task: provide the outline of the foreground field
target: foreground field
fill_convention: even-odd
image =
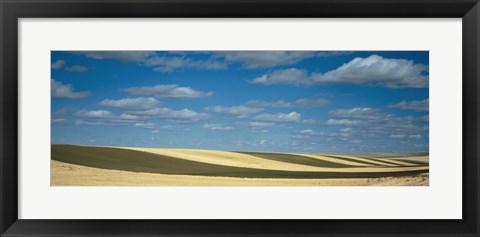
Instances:
[[[175,186],[179,185],[206,186],[268,186],[272,185],[293,186],[332,185],[336,186],[371,185],[428,185],[428,157],[424,154],[408,154],[409,156],[399,155],[387,158],[377,157],[313,154],[306,154],[243,152],[232,152],[205,150],[138,148],[99,147],[76,146],[69,145],[52,145],[51,180],[51,185],[108,185],[112,186],[121,185],[164,185]]]

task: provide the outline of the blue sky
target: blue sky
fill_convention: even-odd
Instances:
[[[315,152],[342,153],[405,152],[428,151],[429,131],[428,121],[429,89],[429,51],[230,51],[221,52],[187,51],[93,51],[81,52],[51,51],[51,101],[52,143],[88,145],[209,149],[244,151]]]

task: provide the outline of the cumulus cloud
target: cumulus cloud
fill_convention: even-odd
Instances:
[[[62,82],[51,79],[51,97],[57,99],[77,99],[84,98],[90,96],[90,92],[87,91],[83,92],[75,92],[73,86],[70,84],[63,84]]]
[[[284,108],[296,107],[313,108],[322,107],[328,105],[330,102],[327,100],[322,98],[314,99],[308,99],[302,98],[292,102],[287,102],[283,100],[275,101],[267,101],[255,100],[251,100],[246,103],[247,106],[256,107],[263,107]]]
[[[266,121],[273,122],[297,122],[301,121],[301,114],[294,111],[287,114],[285,113],[270,114],[268,113],[258,115],[253,118],[256,120]]]
[[[119,119],[124,120],[143,120],[148,118],[149,117],[141,116],[134,115],[122,113],[119,117]]]
[[[392,134],[391,133],[390,138],[399,139],[408,138],[406,137],[413,139],[418,139],[422,138],[422,135],[420,134],[413,134],[409,135],[405,134]]]
[[[57,118],[59,119],[54,119],[52,120],[52,124],[69,124],[69,120],[62,118]]]
[[[209,59],[203,60],[196,60],[182,56],[181,57],[175,56],[167,56],[151,51],[84,51],[82,52],[72,52],[72,53],[86,56],[87,57],[100,60],[107,59],[118,61],[125,63],[137,63],[144,66],[152,68],[155,71],[169,73],[175,70],[185,68],[191,68],[207,70],[219,70],[227,68],[227,63]]]
[[[90,70],[87,67],[79,65],[73,65],[75,66],[65,67],[64,70],[72,72],[84,72]]]
[[[74,123],[78,125],[103,126],[131,126],[148,129],[154,129],[158,130],[164,128],[156,125],[148,120],[155,119],[159,119],[177,122],[194,122],[208,119],[209,115],[202,113],[198,113],[194,111],[186,109],[180,110],[174,110],[167,108],[156,108],[149,110],[142,110],[128,111],[119,115],[118,115],[106,110],[80,110],[73,114],[77,117],[82,118]]]
[[[133,126],[136,127],[147,129],[156,129],[157,127],[154,123],[148,122],[137,122],[139,123],[134,123]]]
[[[391,104],[387,106],[390,108],[395,108],[403,110],[412,110],[418,112],[428,112],[429,110],[429,100],[428,98],[424,100],[420,100],[406,101],[404,100],[396,104]]]
[[[249,82],[253,84],[271,85],[278,84],[297,85],[295,86],[303,85],[307,85],[311,84],[311,81],[307,71],[300,69],[292,68],[287,69],[283,69],[274,71],[268,74],[265,74],[250,81]]]
[[[309,58],[318,57],[326,57],[343,55],[352,53],[351,52],[344,51],[276,51],[231,51],[227,52],[215,52],[213,57],[223,57],[226,62],[231,63],[239,63],[245,68],[251,69],[256,68],[266,68],[278,66],[290,65],[295,64],[301,61]]]
[[[254,127],[271,127],[275,125],[275,123],[271,122],[238,122],[237,124],[241,126]]]
[[[307,108],[316,108],[325,106],[329,105],[330,102],[328,100],[321,98],[317,98],[319,99],[312,99],[314,100],[308,99],[299,99],[292,103],[295,106]]]
[[[346,119],[328,119],[325,123],[325,125],[340,126],[349,126],[361,124],[361,122],[356,120]]]
[[[181,57],[154,56],[148,59],[144,62],[147,67],[153,67],[154,72],[155,71],[169,73],[175,70],[183,68],[190,68],[208,70],[219,70],[226,69],[227,65],[222,62],[210,60],[194,60],[189,58]]]
[[[278,84],[283,84],[301,86],[308,86],[322,84],[363,84],[373,86],[378,86],[390,88],[427,88],[429,83],[428,70],[428,65],[416,64],[411,60],[401,59],[389,59],[376,55],[372,55],[366,58],[362,58],[358,57],[345,64],[335,69],[325,73],[315,72],[309,74],[306,70],[293,68],[278,70],[272,72],[253,79],[250,82],[254,84],[271,85]]]
[[[158,133],[161,133],[163,131],[188,131],[192,130],[188,127],[178,126],[166,125],[162,125],[164,126],[156,126],[156,128],[150,132],[156,134]]]
[[[126,126],[131,124],[121,121],[109,121],[99,120],[91,121],[79,119],[77,120],[75,120],[74,124],[77,125],[96,126],[102,126],[100,127],[109,126]]]
[[[246,106],[241,105],[241,106],[224,107],[222,106],[214,106],[205,108],[206,111],[224,114],[230,115],[239,118],[244,118],[248,117],[253,114],[257,113],[263,110],[264,109],[258,108],[254,108]]]
[[[334,70],[328,72],[324,74],[317,73],[312,75],[312,79],[314,84],[323,83],[363,84],[367,84],[392,88],[424,88],[428,87],[428,76],[424,74],[428,72],[428,65],[416,64],[411,60],[401,59],[388,59],[377,55],[373,55],[366,58],[362,58],[358,57]]]
[[[350,109],[339,109],[330,111],[328,115],[332,118],[319,125],[343,126],[338,133],[328,133],[330,137],[338,136],[338,139],[346,141],[347,138],[363,141],[363,138],[368,139],[383,139],[387,138],[398,139],[402,142],[409,142],[415,139],[421,139],[429,135],[424,135],[425,131],[428,131],[428,119],[426,120],[421,116],[406,116],[402,117],[392,114],[382,113],[380,110],[366,107],[358,107]],[[295,136],[302,137],[301,133]],[[353,140],[348,140],[348,142],[353,142]]]
[[[340,109],[334,110],[329,112],[329,116],[336,117],[334,118],[350,119],[371,120],[380,119],[383,115],[376,109],[369,108],[365,107],[356,107],[358,108],[346,109]]]
[[[315,56],[315,51],[232,51],[230,52],[215,52],[216,56],[224,57],[225,61],[230,62],[237,62],[243,65],[244,68],[264,68],[277,66],[284,65],[288,65],[296,63],[305,59],[310,58]]]
[[[347,132],[332,132],[316,131],[312,129],[302,129],[304,130],[295,131],[293,137],[295,139],[310,139],[314,138],[316,142],[317,141],[321,139],[323,140],[324,139],[330,141],[338,140],[341,141],[349,141],[352,135],[351,133]]]
[[[74,51],[73,54],[83,55],[87,57],[100,60],[105,59],[109,59],[119,61],[125,63],[141,62],[145,61],[148,57],[151,57],[155,55],[155,52],[149,51]]]
[[[54,62],[51,66],[52,69],[58,70],[62,68],[66,63],[64,60],[58,60]]]
[[[414,135],[409,135],[409,138],[418,139],[422,138],[422,135],[420,134],[412,134]]]
[[[233,130],[236,128],[229,126],[225,126],[221,124],[206,124],[202,126],[204,127],[203,128],[211,130]]]
[[[80,117],[88,118],[103,119],[114,118],[115,116],[114,114],[109,111],[103,110],[90,110],[92,111],[84,110],[79,110],[81,111],[77,111],[74,115]]]
[[[407,136],[404,134],[391,134],[390,137],[392,138],[399,139],[404,138]]]
[[[132,95],[149,96],[153,96],[158,98],[167,99],[190,99],[195,98],[206,97],[214,94],[211,92],[204,92],[195,90],[190,87],[181,87],[177,85],[173,84],[169,84],[165,85],[161,85],[138,87],[132,87],[123,90]]]
[[[246,103],[246,106],[255,107],[266,107],[283,108],[287,108],[292,106],[291,103],[287,102],[283,100],[275,101],[267,101],[255,100],[251,100]]]
[[[176,110],[171,109],[167,108],[156,108],[148,110],[128,111],[127,113],[129,114],[143,116],[147,116],[152,118],[156,118],[174,121],[179,121],[192,122],[204,120],[208,119],[210,115],[203,113],[199,113],[188,109]]]
[[[83,119],[76,120],[75,123],[77,125],[100,126],[121,126],[132,125],[147,118],[145,117],[138,116],[126,114],[117,115],[109,111],[105,110],[80,110],[76,112],[75,111],[74,116],[82,118]]]
[[[98,105],[126,110],[147,110],[152,109],[157,107],[160,103],[157,99],[153,98],[137,97],[139,98],[125,98],[117,100],[114,100],[106,99],[98,103]]]
[[[266,68],[278,66],[295,64],[303,60],[314,57],[326,57],[342,55],[352,53],[344,51],[236,51],[194,52],[199,55],[203,55],[202,59],[195,58],[190,58],[183,52],[176,52],[170,51],[166,54],[161,52],[145,51],[72,51],[71,53],[84,56],[95,59],[102,60],[107,59],[119,61],[125,63],[137,63],[144,66],[149,67],[158,72],[169,73],[175,70],[187,68],[206,70],[222,70],[228,68],[229,64],[239,63],[243,68],[251,69],[260,68]]]

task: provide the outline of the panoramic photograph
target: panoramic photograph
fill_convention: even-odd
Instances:
[[[429,51],[250,51],[51,51],[51,186],[429,186]]]

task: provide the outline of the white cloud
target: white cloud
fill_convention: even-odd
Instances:
[[[155,71],[168,73],[178,69],[185,68],[191,68],[207,70],[220,70],[228,68],[226,64],[218,61],[206,60],[194,60],[189,58],[183,57],[171,57],[159,56],[155,56],[150,58],[145,61],[145,65],[148,67],[153,67],[154,72]]]
[[[84,98],[90,96],[90,92],[84,91],[86,92],[75,92],[71,84],[63,84],[62,82],[56,81],[53,79],[51,79],[51,94],[52,98],[61,99],[77,99]]]
[[[245,118],[251,115],[259,112],[263,110],[264,109],[258,108],[254,108],[241,105],[241,106],[224,107],[220,106],[214,106],[205,108],[206,111],[230,115],[239,118]]]
[[[350,119],[369,120],[373,120],[381,118],[383,115],[376,109],[369,108],[365,107],[356,107],[358,108],[346,109],[340,109],[334,110],[329,112],[329,116],[331,116],[337,118]]]
[[[148,117],[134,115],[122,113],[118,118],[122,120],[141,120],[148,119]]]
[[[119,121],[106,121],[102,120],[98,121],[87,121],[79,119],[80,120],[76,120],[74,124],[77,125],[97,126],[126,126],[131,124],[125,122]]]
[[[189,87],[181,87],[177,85],[173,84],[169,84],[167,85],[161,85],[138,87],[133,87],[125,89],[125,91],[132,95],[153,96],[158,98],[171,99],[188,99],[204,97],[210,96],[214,93],[208,92],[197,91]]]
[[[418,139],[422,138],[422,135],[420,134],[416,134],[408,135],[408,136],[405,134],[391,134],[390,136],[391,138],[400,139],[408,137],[409,138]]]
[[[58,70],[62,68],[65,64],[66,62],[63,60],[58,60],[54,62],[51,66],[52,69]]]
[[[242,64],[246,68],[264,68],[277,66],[282,65],[290,65],[298,62],[305,59],[310,58],[315,56],[315,51],[232,51],[230,52],[215,52],[216,56],[224,57],[225,61],[230,62],[238,62]]]
[[[164,125],[162,126],[157,126],[154,131],[153,129],[151,132],[154,133],[160,133],[162,131],[188,131],[192,130],[188,127],[176,126],[168,125]]]
[[[292,102],[287,102],[283,100],[273,101],[249,100],[246,104],[247,106],[256,107],[266,107],[283,108],[298,107],[311,108],[315,108],[325,106],[329,104],[328,100],[322,98],[314,99],[313,100],[309,99],[302,98]]]
[[[310,86],[320,84],[364,84],[374,86],[379,86],[391,88],[428,88],[428,65],[416,64],[411,60],[401,59],[389,59],[376,55],[372,55],[366,58],[356,58],[338,68],[325,73],[315,72],[309,74],[306,70],[293,68],[280,70],[265,74],[250,81],[252,83],[266,85],[281,84]]]
[[[69,122],[69,120],[61,118],[57,119],[53,119],[52,121],[52,124],[68,124]]]
[[[105,110],[80,110],[76,112],[75,111],[74,116],[79,117],[91,119],[103,119],[112,122],[116,121],[117,122],[123,122],[127,123],[136,122],[133,120],[143,120],[148,119],[148,117],[128,114],[123,113],[119,115],[117,115],[109,111]]]
[[[83,55],[87,57],[100,60],[105,59],[109,59],[119,61],[125,63],[138,63],[143,66],[150,67],[155,71],[167,73],[180,69],[187,68],[191,68],[207,70],[220,70],[228,68],[228,64],[239,63],[245,68],[253,69],[254,68],[265,68],[278,66],[295,64],[305,59],[316,57],[328,57],[352,53],[344,51],[323,51],[319,52],[311,51],[246,51],[202,52],[198,51],[193,53],[207,55],[206,59],[198,59],[188,58],[184,52],[179,52],[168,51],[168,54],[164,54],[150,51],[72,51],[71,53],[79,55]]]
[[[360,121],[353,120],[347,119],[328,119],[325,123],[325,125],[340,126],[349,126],[356,125],[360,124]]]
[[[335,141],[333,140],[340,141],[349,141],[352,136],[352,134],[348,132],[332,132],[316,131],[312,129],[303,129],[305,130],[295,131],[293,137],[295,139],[310,139],[308,140],[314,139],[314,144],[319,141],[324,139],[326,140]]]
[[[147,129],[156,129],[157,127],[156,125],[150,122],[137,122],[139,123],[134,123],[133,126],[136,127]]]
[[[200,113],[187,109],[178,110],[174,110],[167,108],[155,108],[150,110],[134,111],[128,111],[128,114],[138,115],[143,116],[147,116],[149,117],[162,119],[176,121],[196,121],[205,120],[209,118],[209,115],[204,113]]]
[[[90,70],[87,67],[78,65],[73,65],[75,66],[65,67],[64,70],[72,72],[84,72]]]
[[[206,124],[202,126],[204,127],[203,128],[211,130],[233,130],[236,128],[229,126],[225,126],[221,124]]]
[[[81,111],[77,111],[74,115],[78,117],[92,118],[101,119],[114,118],[115,116],[114,114],[108,111],[104,110],[94,110],[90,111],[86,110],[79,110]]]
[[[268,101],[255,100],[251,100],[246,103],[246,106],[257,107],[267,107],[282,108],[286,108],[291,107],[291,103],[284,101],[285,100],[273,101],[270,102]]]
[[[296,85],[297,86],[302,85],[306,85],[311,84],[310,79],[308,73],[304,70],[293,68],[283,69],[274,71],[271,73],[262,75],[262,76],[255,78],[249,82],[253,84],[271,85],[278,84]]]
[[[423,74],[428,72],[428,65],[416,64],[411,60],[401,59],[389,59],[376,55],[372,55],[366,58],[362,58],[358,57],[334,70],[328,72],[324,74],[316,73],[311,75],[312,79],[312,83],[316,84],[323,83],[362,84],[366,84],[378,86],[382,86],[392,88],[424,88],[428,87],[428,76]]]
[[[110,59],[122,62],[124,63],[141,62],[145,61],[148,57],[151,57],[155,55],[155,53],[151,51],[73,51],[70,53],[83,55],[87,57],[100,60],[103,59]]]
[[[392,138],[399,139],[404,138],[407,136],[404,134],[391,134],[390,137]]]
[[[404,100],[396,104],[391,104],[387,106],[390,108],[395,108],[403,110],[412,110],[418,112],[428,112],[429,110],[429,100],[428,98],[424,100],[420,100],[406,101]]]
[[[301,121],[301,114],[294,111],[287,114],[284,113],[270,114],[267,113],[258,115],[254,117],[254,119],[263,121],[276,122],[297,122]]]
[[[314,51],[232,51],[228,52],[215,52],[213,57],[223,57],[226,62],[233,63],[239,63],[245,68],[265,68],[286,65],[290,65],[295,64],[301,61],[309,58],[318,57],[324,57],[337,56],[352,53],[345,51],[322,51],[318,52]]]
[[[409,138],[418,139],[422,138],[422,135],[420,134],[415,134],[413,135],[409,135]]]
[[[106,110],[80,110],[73,114],[76,116],[86,120],[75,120],[75,125],[104,126],[132,126],[146,129],[163,130],[178,130],[171,126],[158,126],[153,123],[148,121],[155,118],[182,122],[190,122],[203,120],[208,118],[208,115],[195,112],[187,109],[179,110],[173,110],[165,108],[157,108],[150,110],[144,110],[130,111],[118,115]]]
[[[275,125],[275,123],[269,122],[238,122],[237,124],[241,126],[254,127],[271,127]]]
[[[345,126],[354,126],[358,128],[358,130],[367,131],[369,135],[380,134],[386,134],[391,135],[392,138],[402,138],[406,136],[401,134],[417,132],[425,130],[426,122],[428,131],[428,118],[427,120],[423,118],[425,116],[410,116],[400,117],[390,114],[382,113],[377,109],[359,107],[361,108],[341,109],[330,111],[329,116],[334,117],[326,121],[323,125]]]
[[[87,51],[85,52],[71,52],[73,53],[100,60],[103,59],[109,59],[119,61],[125,63],[138,63],[143,66],[150,67],[155,71],[168,73],[178,69],[187,68],[192,68],[208,70],[218,70],[227,68],[227,64],[209,59],[205,60],[196,60],[182,56],[181,57],[173,56],[162,56],[155,52],[149,51]]]
[[[117,100],[114,100],[106,99],[98,103],[98,105],[126,110],[147,110],[152,109],[160,105],[160,103],[157,99],[153,98],[137,97],[139,98],[125,98]]]
[[[314,100],[306,99],[299,99],[297,100],[293,103],[295,106],[307,108],[316,108],[325,106],[329,105],[330,102],[328,100],[321,98],[317,98],[319,99],[312,99]]]

